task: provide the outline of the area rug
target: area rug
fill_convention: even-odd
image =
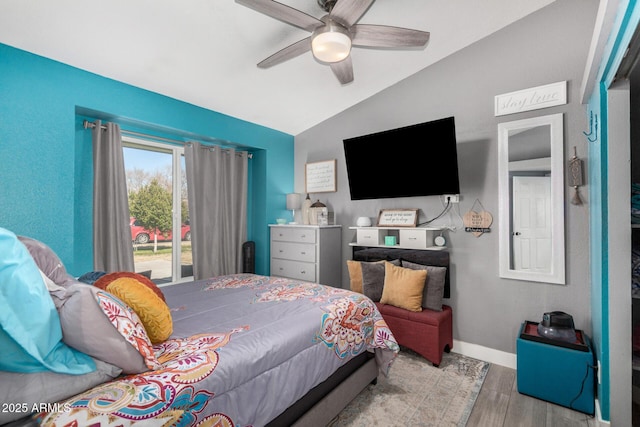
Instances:
[[[489,363],[454,353],[445,353],[439,368],[435,367],[421,356],[403,347],[392,366],[388,377],[379,376],[376,385],[371,384],[364,390],[330,423],[330,427],[411,426],[465,426],[489,368]]]

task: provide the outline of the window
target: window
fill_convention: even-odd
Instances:
[[[131,240],[133,247],[135,271],[149,276],[156,283],[171,283],[193,276],[190,227],[184,154],[182,147],[123,137],[123,149],[130,215]]]

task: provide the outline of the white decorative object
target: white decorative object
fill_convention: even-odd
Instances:
[[[446,239],[441,235],[434,237],[434,244],[439,247],[444,247],[446,243]]]
[[[371,219],[368,217],[358,217],[356,223],[357,226],[360,227],[370,227],[372,224]]]
[[[567,103],[566,86],[566,81],[559,82],[527,89],[503,94],[495,96],[495,116],[499,116],[527,111],[562,105]]]
[[[318,218],[324,213],[328,214],[328,210],[325,204],[324,204],[318,200],[310,206],[309,220],[311,225],[319,225]]]
[[[303,224],[307,225],[310,224],[310,209],[312,202],[311,202],[309,194],[308,193],[302,205],[302,220]]]

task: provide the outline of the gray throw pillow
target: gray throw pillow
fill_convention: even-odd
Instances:
[[[364,295],[368,297],[375,302],[379,302],[381,298],[384,286],[385,272],[385,266],[384,262],[362,262],[361,265],[362,273],[363,291]],[[394,265],[400,266],[400,260],[387,261]]]
[[[57,285],[64,286],[69,286],[77,281],[72,276],[68,274],[64,265],[55,252],[45,244],[33,238],[22,236],[17,236],[20,241],[24,244],[40,270]]]
[[[63,335],[63,341],[68,345],[94,358],[102,360],[120,368],[124,374],[133,374],[145,372],[149,370],[142,355],[112,322],[109,316],[116,316],[121,327],[127,328],[132,322],[113,313],[104,311],[98,301],[97,294],[101,293],[108,294],[106,291],[84,283],[78,283],[50,293],[58,311]],[[109,308],[115,310],[117,306]],[[114,296],[109,297],[115,300]]]
[[[402,260],[402,267],[418,270],[427,270],[427,280],[423,294],[422,307],[437,311],[442,311],[442,303],[444,292],[446,271],[446,267],[438,266],[433,266],[423,265]]]

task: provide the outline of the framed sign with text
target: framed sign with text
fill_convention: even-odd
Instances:
[[[336,181],[336,159],[331,160],[306,163],[305,166],[305,193],[337,192]]]
[[[382,209],[379,213],[377,223],[377,227],[416,227],[418,219],[418,209]]]

